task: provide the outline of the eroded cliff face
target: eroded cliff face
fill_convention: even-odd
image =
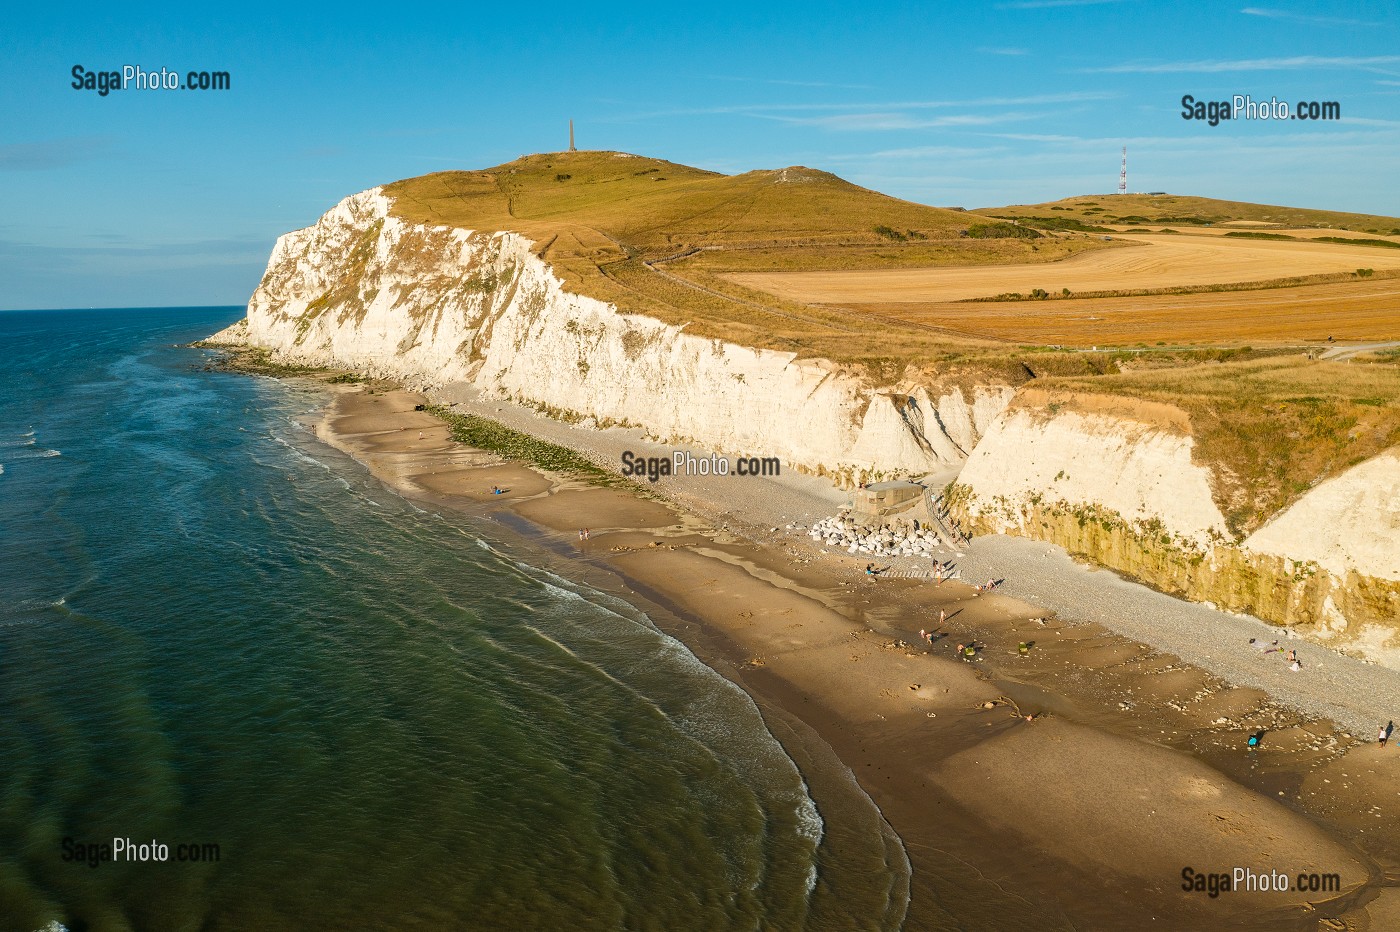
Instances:
[[[1400,451],[1389,451],[1319,484],[1249,537],[1234,539],[1213,497],[1211,471],[1194,460],[1188,419],[1150,410],[1103,413],[1052,410],[1016,402],[1001,415],[972,454],[949,495],[954,514],[974,533],[1007,533],[1048,541],[1173,594],[1295,627],[1301,633],[1331,645],[1352,648],[1379,662],[1400,668]]]
[[[564,418],[641,427],[662,441],[691,442],[729,454],[777,455],[788,466],[850,482],[891,475],[924,475],[961,462],[1015,392],[1005,384],[939,391],[920,385],[875,388],[862,374],[825,362],[688,335],[680,328],[567,291],[527,238],[511,233],[486,233],[411,224],[391,215],[389,199],[377,188],[345,199],[313,226],[280,237],[245,319],[211,340],[267,348],[284,361],[352,369],[426,388],[462,382]]]

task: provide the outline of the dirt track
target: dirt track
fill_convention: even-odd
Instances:
[[[1359,268],[1400,269],[1400,250],[1326,243],[1248,240],[1209,236],[1114,234],[1116,238],[1143,244],[1129,248],[1094,251],[1054,263],[995,266],[805,272],[730,273],[727,277],[742,285],[800,302],[819,304],[870,304],[948,302],[1012,292],[1027,294],[1037,288],[1057,293],[1065,287],[1074,292],[1163,288],[1266,280],[1311,274],[1349,272]]]

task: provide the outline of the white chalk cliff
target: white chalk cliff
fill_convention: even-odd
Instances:
[[[1169,532],[1204,548],[1226,533],[1225,519],[1212,497],[1208,470],[1192,461],[1192,438],[1167,429],[1114,416],[1067,411],[1047,418],[1044,413],[1020,408],[1004,413],[973,452],[958,479],[986,502],[1000,498],[1015,505],[1033,498],[1106,508],[1132,522],[1160,521]],[[990,514],[1005,532],[1024,522],[1020,509],[1015,507]]]
[[[882,475],[921,475],[961,462],[1015,392],[1005,384],[935,392],[914,384],[906,390],[877,389],[859,374],[831,363],[689,335],[679,328],[567,290],[528,238],[511,232],[488,233],[413,224],[391,215],[389,198],[378,187],[343,200],[312,226],[280,237],[244,320],[210,340],[266,348],[282,361],[349,368],[427,388],[463,383],[565,417],[641,427],[662,441],[693,442],[724,453],[776,455],[788,466],[853,480]]]
[[[880,387],[847,366],[690,335],[681,328],[569,291],[521,234],[423,226],[393,216],[389,197],[378,187],[345,199],[312,226],[280,237],[244,319],[211,340],[266,348],[282,361],[352,369],[428,389],[462,383],[570,419],[641,427],[657,440],[692,443],[728,454],[779,456],[785,465],[851,482],[881,476],[929,474],[966,462],[955,488],[955,510],[975,531],[1013,533],[1052,541],[1168,591],[1308,629],[1320,638],[1362,645],[1374,656],[1400,666],[1400,453],[1392,451],[1321,483],[1246,539],[1235,541],[1213,496],[1210,469],[1195,460],[1189,420],[1179,409],[1124,399],[1062,409],[1032,388],[1018,394],[1006,384],[986,384],[971,390],[916,384]]]
[[[1391,449],[1315,486],[1249,536],[1235,541],[1212,494],[1210,469],[1194,460],[1190,431],[1157,418],[1078,411],[1026,404],[1022,398],[1000,415],[973,452],[958,479],[956,512],[975,530],[1047,539],[1168,591],[1290,625],[1319,640],[1352,647],[1381,662],[1400,668],[1400,453]]]

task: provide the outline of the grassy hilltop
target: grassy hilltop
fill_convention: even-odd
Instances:
[[[1113,265],[1145,245],[1102,236],[1104,226],[1148,223],[1185,229],[1226,223],[1323,228],[1387,235],[1400,227],[1395,218],[1289,208],[1179,196],[1087,196],[1047,204],[962,211],[915,204],[862,188],[825,172],[799,166],[730,176],[614,151],[534,154],[487,170],[442,172],[386,185],[395,213],[409,221],[484,231],[515,231],[528,237],[571,289],[674,324],[686,323],[691,333],[846,363],[879,386],[1035,382],[1061,397],[1101,394],[1166,402],[1186,412],[1199,457],[1215,474],[1216,498],[1237,532],[1252,530],[1318,481],[1400,442],[1400,353],[1386,349],[1347,361],[1315,361],[1317,342],[1355,301],[1369,309],[1359,326],[1369,338],[1400,339],[1400,317],[1385,298],[1400,272],[1360,270],[1331,277],[1351,280],[1296,288],[1270,284],[1229,296],[1213,294],[1098,300],[1055,294],[1053,301],[930,305],[938,314],[886,304],[807,303],[739,285],[725,274],[836,271],[873,277],[903,270],[984,266],[993,281],[997,268],[1063,260]],[[1077,321],[1133,320],[1156,302],[1154,334],[1091,350],[1035,345],[1033,322],[1050,311]],[[1272,337],[1253,349],[1248,321],[1272,316]],[[1309,329],[1292,331],[1301,301],[1329,301],[1301,315]],[[1215,330],[1200,328],[1200,320],[1228,322]]]
[[[882,317],[785,301],[718,277],[728,271],[887,268],[1039,262],[1110,246],[1089,237],[1047,237],[961,211],[914,204],[859,187],[826,172],[802,167],[724,175],[656,159],[611,152],[563,152],[527,156],[491,169],[435,173],[386,185],[395,213],[407,220],[487,231],[510,230],[529,236],[571,289],[673,323],[687,323],[691,333],[889,370],[906,362],[992,353],[1000,366],[1007,354],[997,341],[971,339],[934,328],[892,324]]]

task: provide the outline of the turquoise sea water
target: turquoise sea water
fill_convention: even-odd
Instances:
[[[318,443],[303,422],[324,400],[313,388],[200,369],[204,355],[180,345],[236,320],[238,308],[0,313],[0,549],[0,929],[187,930],[266,929],[714,929],[884,928],[904,910],[898,864],[837,878],[821,812],[751,701],[624,601],[543,570],[521,542],[503,541],[465,518],[424,511],[381,487],[357,465]],[[63,855],[118,839],[168,845],[169,861],[82,861]],[[177,861],[177,845],[186,844],[217,845],[217,860]]]

